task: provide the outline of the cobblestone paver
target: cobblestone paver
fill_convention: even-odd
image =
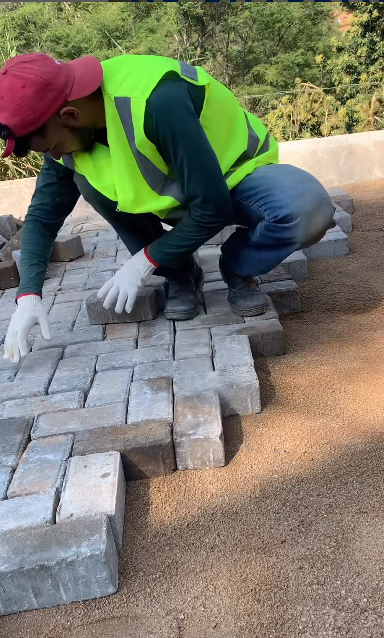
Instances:
[[[112,594],[117,589],[118,555],[123,539],[125,480],[157,477],[177,470],[217,468],[225,464],[225,444],[221,418],[261,412],[260,387],[253,360],[285,353],[284,332],[278,315],[300,312],[299,282],[308,277],[308,260],[348,255],[353,203],[347,194],[336,188],[331,194],[335,202],[335,225],[318,244],[292,254],[276,269],[260,277],[260,287],[267,295],[267,312],[262,316],[245,318],[231,313],[227,301],[227,288],[218,269],[221,245],[236,227],[226,228],[198,251],[197,257],[205,275],[199,315],[190,321],[167,321],[161,313],[165,303],[164,278],[152,276],[130,315],[105,311],[95,293],[131,255],[113,229],[83,202],[66,221],[53,256],[66,261],[49,264],[42,300],[51,321],[52,341],[43,340],[37,326],[30,334],[30,351],[24,361],[15,365],[2,358],[7,325],[15,307],[15,289],[0,291],[0,615]],[[9,216],[0,219],[0,232],[7,241],[0,256],[19,250],[20,235]],[[50,587],[35,587],[40,580]]]

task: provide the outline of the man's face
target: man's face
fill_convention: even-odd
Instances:
[[[65,108],[60,113],[55,115],[47,122],[42,131],[32,135],[30,143],[30,150],[42,153],[49,152],[55,160],[59,160],[65,154],[69,154],[77,151],[88,152],[94,149],[96,129],[81,125],[81,116],[78,110]]]

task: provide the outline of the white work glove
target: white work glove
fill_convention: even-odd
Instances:
[[[17,304],[17,308],[12,316],[5,340],[4,349],[4,358],[9,359],[16,364],[19,360],[27,355],[29,351],[28,336],[31,329],[35,324],[39,324],[42,336],[45,340],[51,340],[51,334],[47,314],[42,304],[41,298],[37,295],[32,294],[19,297]]]
[[[114,276],[105,283],[98,293],[99,298],[105,298],[103,305],[104,308],[109,309],[117,300],[115,311],[120,314],[125,310],[128,314],[132,311],[137,295],[154,271],[156,267],[147,257],[145,253],[145,249],[142,250],[129,259],[127,263],[116,272]]]

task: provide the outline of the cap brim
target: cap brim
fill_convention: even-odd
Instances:
[[[99,60],[93,56],[90,55],[65,63],[72,68],[74,75],[74,82],[68,97],[68,101],[75,100],[85,97],[93,93],[101,86],[103,79],[103,69]]]
[[[8,138],[6,142],[6,146],[4,151],[2,157],[5,158],[9,157],[13,152],[15,147],[16,141],[14,138]]]

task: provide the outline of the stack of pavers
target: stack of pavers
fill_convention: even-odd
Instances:
[[[107,595],[118,590],[118,554],[123,541],[125,481],[158,476],[178,470],[218,467],[225,463],[222,417],[257,413],[261,411],[259,383],[254,366],[255,357],[281,355],[284,351],[284,333],[278,315],[300,311],[299,281],[307,277],[307,260],[348,254],[348,233],[351,229],[352,201],[345,192],[334,189],[336,227],[316,246],[295,253],[271,273],[261,277],[261,289],[268,295],[268,310],[262,317],[242,318],[230,312],[226,299],[227,290],[218,270],[220,245],[234,228],[228,228],[197,252],[205,277],[200,313],[193,321],[168,322],[161,313],[165,298],[163,279],[153,276],[129,316],[104,310],[95,293],[131,255],[113,230],[92,212],[69,220],[55,246],[47,274],[42,295],[52,328],[52,342],[43,341],[36,327],[31,336],[31,351],[19,366],[0,358],[0,613],[5,614]],[[15,303],[16,274],[9,285],[0,284],[8,289],[0,293],[0,340],[2,344]],[[15,228],[9,215],[0,219],[0,229],[9,228],[5,254],[20,262],[20,247],[14,244]]]

